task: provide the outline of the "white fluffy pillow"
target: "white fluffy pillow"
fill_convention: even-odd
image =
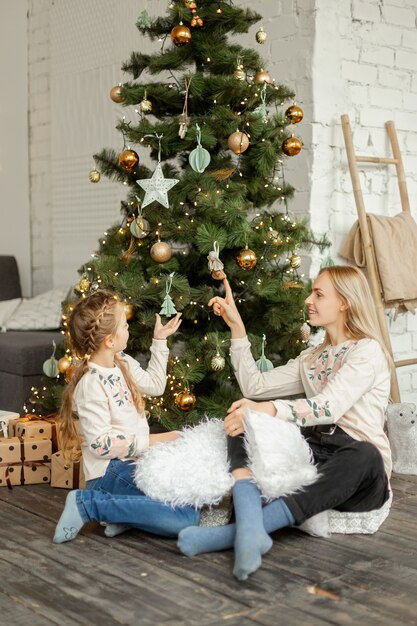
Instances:
[[[29,299],[24,298],[6,324],[7,330],[54,330],[60,328],[61,314],[61,304],[68,292],[68,288],[54,289]]]
[[[9,299],[11,300],[0,301],[0,327],[1,331],[6,330],[6,325],[9,319],[15,311],[20,304],[22,300],[22,298]]]
[[[249,410],[245,417],[245,437],[249,460],[249,466],[261,492],[268,499],[274,499],[294,492],[314,482],[318,476],[317,470],[313,463],[312,455],[309,447],[298,428],[294,423],[283,421],[269,415],[259,413]]]
[[[228,468],[226,439],[222,421],[217,419],[201,422],[197,426],[184,429],[181,437],[173,442],[151,446],[138,458],[135,475],[136,485],[149,496],[175,506],[190,504],[199,509],[205,504],[215,505],[219,503],[221,499],[231,488],[234,482]]]
[[[136,485],[149,496],[175,506],[188,504],[198,508],[204,505],[216,505],[233,485],[234,480],[229,471],[226,437],[222,420],[212,419],[186,429],[182,433],[182,437],[171,443],[155,445],[148,448],[138,460],[135,478]],[[309,448],[302,436],[297,426],[254,412],[248,412],[245,420],[250,464],[254,477],[264,496],[268,499],[291,493],[315,480],[317,476],[317,470],[312,464]]]

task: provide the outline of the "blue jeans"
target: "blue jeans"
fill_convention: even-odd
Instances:
[[[95,520],[100,522],[128,524],[135,528],[166,537],[176,537],[181,530],[187,526],[199,524],[200,514],[192,506],[172,507],[154,499],[148,497],[135,486],[133,479],[135,467],[133,462],[112,459],[104,476],[87,482],[85,490],[77,490],[76,500],[79,512],[84,522]]]

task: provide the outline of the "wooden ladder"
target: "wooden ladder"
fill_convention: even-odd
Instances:
[[[369,228],[360,181],[358,163],[382,164],[395,165],[398,181],[402,210],[410,213],[410,207],[403,164],[395,128],[393,121],[387,121],[385,125],[394,157],[359,156],[355,154],[349,116],[345,113],[341,118],[343,132],[358,218],[364,250],[366,266],[368,273],[368,278],[371,290],[374,297],[380,329],[386,346],[392,357],[392,349],[378,276],[377,263]],[[394,361],[395,369],[392,374],[391,383],[391,398],[393,402],[400,402],[400,395],[396,368],[417,363],[417,358]]]

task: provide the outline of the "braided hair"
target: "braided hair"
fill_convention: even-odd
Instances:
[[[59,437],[64,456],[78,456],[80,445],[80,439],[74,423],[73,404],[73,396],[76,386],[88,369],[88,362],[91,356],[98,351],[106,337],[114,335],[117,330],[120,318],[120,312],[123,312],[122,303],[116,294],[107,290],[99,290],[79,300],[75,305],[71,313],[68,324],[69,332],[69,341],[72,352],[78,357],[79,362],[62,396],[59,420]],[[115,358],[115,363],[121,370],[131,394],[138,413],[144,413],[143,395],[134,381],[124,360],[117,354]]]

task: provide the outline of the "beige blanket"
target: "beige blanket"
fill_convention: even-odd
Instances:
[[[417,306],[417,225],[409,212],[403,212],[393,217],[385,217],[372,214],[367,215],[368,222],[373,243],[382,296],[386,307],[394,307],[399,312],[411,311],[414,313]],[[361,234],[358,221],[352,227],[340,251],[340,255],[353,262],[360,267],[366,266]]]

